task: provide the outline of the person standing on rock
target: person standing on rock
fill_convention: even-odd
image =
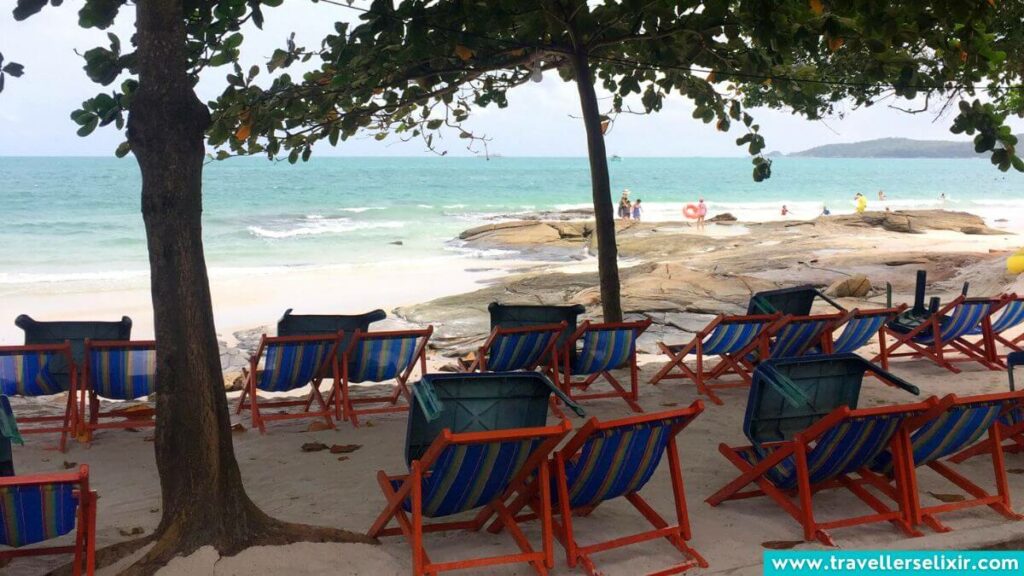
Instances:
[[[708,209],[703,198],[699,198],[697,206],[697,226],[698,230],[704,230],[705,226],[705,220],[707,213]]]
[[[632,207],[629,200],[630,189],[624,189],[618,205],[618,216],[622,219],[630,219]]]
[[[636,221],[640,221],[642,216],[643,210],[641,206],[641,199],[637,199],[632,207],[632,219]]]

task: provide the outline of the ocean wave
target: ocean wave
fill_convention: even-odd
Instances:
[[[336,235],[366,230],[379,229],[395,229],[404,227],[406,223],[398,221],[364,222],[355,222],[348,218],[327,218],[314,214],[306,216],[303,220],[283,222],[277,225],[269,224],[265,226],[252,225],[247,227],[248,232],[257,237],[271,239],[282,239],[305,236]]]
[[[373,210],[386,210],[386,207],[374,206],[367,207],[360,207],[340,208],[339,211],[354,213],[361,213]]]

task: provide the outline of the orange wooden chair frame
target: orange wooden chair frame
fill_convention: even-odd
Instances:
[[[630,379],[630,388],[628,392],[622,385],[609,371],[597,372],[589,375],[583,380],[574,381],[572,371],[572,358],[577,341],[590,330],[633,328],[636,332],[634,338],[637,339],[654,322],[649,318],[643,321],[611,323],[592,323],[588,320],[583,322],[567,340],[562,350],[558,355],[562,360],[561,380],[560,384],[565,394],[575,401],[608,398],[622,398],[634,412],[642,413],[643,410],[638,403],[639,392],[638,387],[638,369],[634,339],[634,350],[629,359]],[[586,392],[600,376],[614,389],[607,392]],[[560,379],[556,375],[556,382]]]
[[[48,344],[34,345],[0,346],[0,353],[8,352],[12,353],[25,352],[56,352],[65,356],[69,369],[69,386],[67,402],[63,416],[45,416],[17,417],[20,435],[59,432],[60,436],[58,447],[61,452],[66,452],[67,437],[70,432],[73,436],[78,428],[80,417],[77,400],[79,389],[77,368],[73,360],[70,342],[57,345]],[[26,424],[41,424],[38,426],[22,427]],[[54,422],[60,422],[60,426],[50,426]]]
[[[388,503],[368,532],[371,537],[404,535],[412,548],[413,574],[417,576],[461,569],[479,569],[489,566],[518,563],[529,563],[538,575],[546,575],[548,569],[554,566],[549,470],[545,462],[549,455],[571,429],[571,424],[563,419],[560,424],[552,426],[482,432],[454,433],[447,429],[443,430],[420,459],[412,461],[409,475],[388,476],[383,470],[377,473],[378,482]],[[424,524],[422,479],[445,450],[452,445],[524,440],[531,438],[543,438],[541,444],[526,461],[503,494],[485,506],[470,520],[448,521]],[[423,539],[425,533],[456,530],[479,531],[495,516],[503,523],[520,549],[518,553],[443,562],[432,562],[425,549]],[[526,489],[529,478],[535,474],[539,479],[541,493],[542,551],[534,551],[504,502]],[[407,499],[411,501],[411,511],[407,513],[402,506]],[[393,480],[402,482],[396,491],[392,486]],[[398,527],[387,527],[394,520]]]
[[[929,462],[926,466],[968,494],[973,498],[930,506],[921,506],[917,480],[917,467],[914,462],[913,450],[910,433],[900,439],[906,443],[903,449],[904,459],[899,464],[905,467],[913,521],[914,525],[926,525],[936,532],[944,533],[952,530],[940,522],[935,516],[942,513],[980,506],[987,506],[1008,519],[1021,520],[1024,516],[1013,511],[1002,445],[1001,427],[997,421],[988,431],[988,440],[994,448],[991,453],[996,490],[996,494],[991,494],[942,462],[936,461]],[[933,407],[925,413],[910,419],[907,425],[909,431],[915,430],[929,421],[939,417],[952,407],[979,402],[1009,400],[1016,401],[1019,406],[1024,404],[1024,392],[1006,392],[961,398],[951,393],[940,400],[930,399]],[[893,498],[896,490],[885,476],[872,472],[865,472],[865,479]]]
[[[1020,334],[1017,338],[1012,340],[1000,333],[995,332],[993,326],[993,318],[1006,306],[1015,301],[1024,301],[1024,297],[1015,293],[1009,293],[992,299],[992,306],[989,312],[982,321],[982,330],[981,339],[974,341],[970,341],[965,338],[958,339],[958,343],[971,351],[975,355],[983,357],[1000,369],[1006,369],[1006,364],[999,353],[998,347],[1001,343],[1012,351],[1024,351],[1020,344],[1024,342],[1024,333]]]
[[[328,402],[324,400],[319,388],[323,379],[328,376],[332,377],[335,383],[340,379],[337,350],[343,333],[339,331],[337,335],[331,337],[323,335],[303,335],[272,337],[263,335],[256,353],[250,359],[250,365],[245,384],[235,414],[239,414],[246,409],[250,410],[253,424],[262,433],[266,433],[266,422],[273,421],[312,418],[323,418],[329,428],[335,428],[331,415],[332,411]],[[268,343],[281,344],[324,341],[330,338],[335,341],[329,352],[327,360],[310,383],[311,389],[307,399],[279,400],[269,400],[259,401],[257,395],[258,366]],[[262,414],[260,409],[273,408],[285,408],[303,405],[303,411],[278,414]],[[311,410],[314,401],[319,406],[319,410]]]
[[[804,539],[808,541],[816,540],[828,546],[836,546],[828,530],[886,521],[893,524],[908,536],[922,536],[920,532],[913,528],[911,499],[904,467],[895,466],[897,489],[894,494],[898,501],[898,510],[892,510],[863,486],[872,483],[863,477],[864,467],[858,470],[859,479],[845,475],[812,485],[807,464],[807,454],[810,444],[831,429],[849,418],[885,415],[903,412],[923,412],[933,405],[922,401],[922,403],[852,410],[844,405],[812,425],[789,441],[763,444],[767,448],[772,449],[772,453],[755,465],[748,464],[737,452],[750,446],[736,449],[722,443],[718,450],[742,472],[740,476],[706,499],[711,506],[716,506],[725,501],[762,496],[768,496],[796,520],[804,528]],[[822,522],[816,521],[813,511],[812,496],[819,491],[843,486],[876,513]],[[792,499],[792,490],[779,489],[766,477],[766,473],[789,456],[794,456],[797,477],[796,504]],[[909,437],[906,420],[893,437],[891,449],[896,459],[901,460],[907,444],[901,438]],[[756,483],[759,488],[741,492],[750,483]]]
[[[969,299],[965,295],[959,295],[928,318],[928,320],[906,333],[897,332],[885,326],[879,334],[880,353],[873,358],[872,362],[880,363],[884,370],[889,371],[889,361],[893,358],[907,357],[912,358],[926,358],[956,374],[962,372],[954,363],[961,362],[977,362],[991,370],[1000,370],[999,364],[990,361],[984,348],[970,345],[962,337],[948,340],[942,338],[940,320]],[[935,336],[930,344],[917,343],[913,338],[930,329]],[[896,352],[902,345],[913,349],[908,352]],[[983,326],[990,322],[991,312],[983,318]],[[890,345],[886,343],[886,335],[893,337],[894,343]],[[960,352],[962,356],[950,356],[949,352]],[[991,332],[990,323],[985,332]],[[978,301],[972,297],[971,301]]]
[[[708,567],[706,560],[687,543],[692,538],[676,436],[704,409],[703,401],[697,399],[689,407],[656,413],[640,415],[602,422],[593,417],[570,438],[564,446],[555,452],[549,464],[558,494],[558,509],[555,513],[561,520],[553,519],[554,535],[566,552],[567,562],[570,568],[582,564],[589,576],[596,576],[600,573],[590,556],[597,553],[657,539],[664,538],[686,557],[687,561],[655,573],[661,575],[679,574],[695,567]],[[671,526],[637,491],[623,495],[654,529],[648,530],[586,545],[580,545],[576,539],[573,516],[588,517],[599,505],[574,510],[570,506],[569,487],[567,482],[566,461],[574,457],[592,435],[600,431],[665,419],[681,417],[692,418],[673,428],[666,448],[677,524]],[[542,504],[537,498],[537,484],[532,482],[531,490],[522,493],[510,508],[518,521],[535,519]],[[533,514],[517,515],[527,505],[534,510]],[[503,528],[499,522],[494,522],[489,531],[496,532]]]
[[[78,426],[78,432],[84,435],[84,439],[91,440],[93,432],[98,429],[123,429],[147,427],[155,427],[155,410],[151,408],[131,415],[115,410],[103,412],[100,408],[99,398],[94,390],[90,377],[90,350],[100,348],[140,349],[153,348],[156,344],[154,340],[136,341],[94,341],[86,339],[85,344],[85,355],[83,364],[79,414],[83,415]],[[122,420],[102,423],[99,418],[122,418]],[[89,418],[84,418],[87,413]]]
[[[57,483],[63,484],[70,483],[79,484],[75,494],[79,501],[77,513],[75,545],[36,547],[18,549],[0,550],[0,559],[5,560],[21,557],[28,557],[73,554],[72,575],[77,576],[95,576],[95,546],[97,493],[89,489],[89,467],[83,463],[77,472],[42,474],[5,477],[0,477],[0,487],[35,486]]]
[[[501,336],[513,334],[536,332],[553,332],[560,333],[567,328],[567,322],[563,321],[558,323],[531,326],[509,327],[498,326],[493,329],[486,340],[477,350],[474,358],[470,361],[460,358],[459,367],[461,371],[470,372],[488,372],[487,361],[487,356],[495,340]],[[557,338],[552,340],[547,350],[540,355],[539,360],[528,370],[534,370],[540,366],[547,366],[549,370],[551,366],[558,366],[558,355]],[[546,357],[548,361],[544,362]]]
[[[707,396],[714,404],[722,405],[723,401],[713,390],[748,387],[752,380],[748,369],[740,364],[741,355],[721,354],[719,362],[709,370],[704,370],[704,340],[723,322],[737,323],[757,321],[765,321],[764,327],[751,343],[757,345],[744,347],[741,353],[745,355],[755,350],[766,353],[764,334],[777,323],[782,321],[783,317],[779,312],[775,314],[732,316],[722,314],[716,317],[703,329],[697,333],[691,342],[675,353],[665,342],[658,342],[659,349],[670,359],[649,382],[656,385],[661,379],[686,378],[694,382],[700,394]],[[710,381],[730,371],[742,377],[739,382],[720,382],[714,383]],[[696,355],[696,369],[691,369],[686,363],[687,356],[693,351]],[[672,373],[677,369],[679,373]]]
[[[433,331],[432,325],[424,329],[364,332],[359,329],[355,332],[342,356],[340,371],[340,378],[335,378],[335,383],[327,400],[328,405],[333,405],[335,419],[350,421],[355,427],[359,426],[359,415],[406,412],[411,404],[411,394],[408,387],[408,381],[418,364],[421,376],[427,372],[426,361],[426,348]],[[393,390],[391,394],[353,398],[349,389],[349,357],[359,342],[371,339],[387,338],[397,336],[412,336],[424,338],[417,345],[413,360],[405,370],[395,378]],[[360,408],[356,407],[367,404],[383,404],[383,406]],[[406,404],[398,404],[399,398],[405,398]]]

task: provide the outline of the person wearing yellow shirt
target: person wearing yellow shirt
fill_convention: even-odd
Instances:
[[[862,214],[866,211],[867,207],[867,201],[866,197],[862,194],[858,192],[855,196],[856,207],[855,209],[858,214]]]

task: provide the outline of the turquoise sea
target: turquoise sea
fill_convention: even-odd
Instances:
[[[405,261],[470,253],[451,240],[463,229],[517,213],[590,206],[590,185],[587,161],[582,158],[427,158],[315,158],[307,164],[291,165],[252,158],[210,163],[205,170],[204,235],[209,265],[214,269],[270,268]],[[854,192],[866,193],[872,209],[881,207],[876,191],[884,189],[892,209],[940,207],[939,194],[947,196],[945,207],[980,213],[1002,227],[1024,226],[1024,174],[999,172],[984,160],[926,160],[777,158],[770,181],[753,183],[748,158],[627,158],[610,164],[614,196],[625,187],[644,202],[647,220],[679,220],[681,206],[702,196],[708,200],[711,213],[729,211],[744,221],[777,218],[784,203],[797,219],[815,217],[826,203],[834,213],[852,212]],[[0,285],[28,285],[76,280],[112,280],[146,275],[147,263],[140,204],[138,167],[132,159],[94,158],[7,158],[0,158]]]

